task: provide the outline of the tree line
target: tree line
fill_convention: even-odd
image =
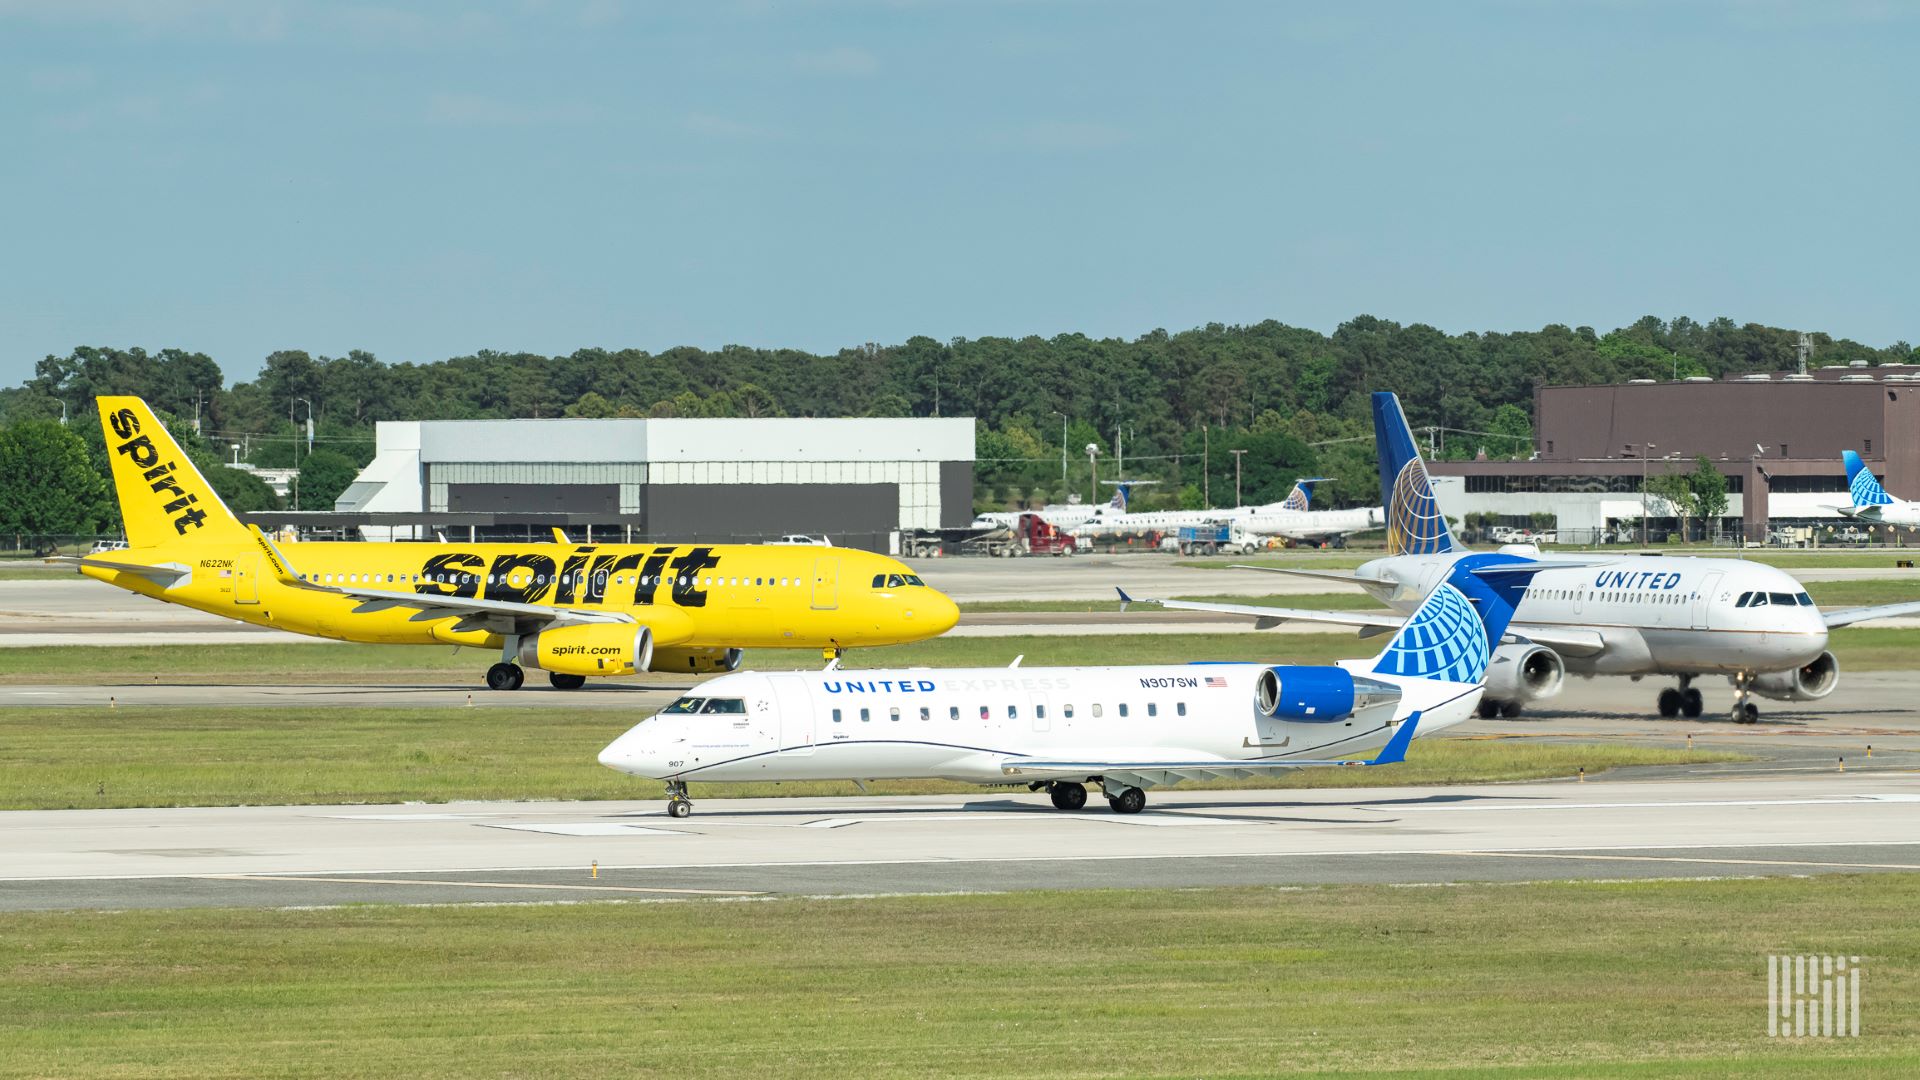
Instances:
[[[1275,322],[1151,332],[1130,340],[1067,334],[1046,338],[911,339],[895,345],[868,344],[827,354],[765,348],[583,349],[559,356],[488,351],[431,362],[387,362],[360,350],[332,358],[289,349],[270,354],[256,377],[229,385],[212,357],[188,350],[85,346],[40,360],[24,384],[0,391],[0,454],[40,462],[60,416],[100,468],[105,463],[92,399],[96,394],[139,393],[192,440],[193,456],[243,505],[273,502],[272,492],[236,481],[217,463],[235,458],[264,468],[299,463],[327,480],[303,485],[302,506],[326,506],[373,452],[373,424],[380,420],[548,417],[964,416],[976,418],[976,504],[994,508],[1096,494],[1092,478],[1155,481],[1141,490],[1141,506],[1233,504],[1278,500],[1297,475],[1330,476],[1329,505],[1371,504],[1376,485],[1368,394],[1375,389],[1395,389],[1415,427],[1430,428],[1441,457],[1523,456],[1531,450],[1534,385],[1726,375],[1791,367],[1799,331],[1730,321],[1648,317],[1609,332],[1557,324],[1529,331],[1448,333],[1361,315],[1328,334]],[[1920,362],[1920,353],[1903,341],[1881,349],[1815,332],[1813,363]],[[111,500],[77,487],[70,499],[33,520],[114,527]],[[0,530],[20,530],[20,522],[0,502]],[[304,433],[309,415],[315,426],[311,457]]]

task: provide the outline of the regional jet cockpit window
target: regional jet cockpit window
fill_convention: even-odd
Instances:
[[[684,697],[674,701],[660,712],[664,714],[690,714],[699,712],[708,699],[695,697]]]
[[[743,699],[714,698],[707,701],[705,705],[700,711],[703,715],[721,714],[736,715],[743,715],[747,712]]]

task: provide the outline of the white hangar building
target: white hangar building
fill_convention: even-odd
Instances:
[[[596,540],[752,542],[795,533],[828,536],[836,545],[892,550],[900,530],[966,527],[973,517],[974,421],[969,418],[570,419],[379,422],[375,457],[336,502],[330,527],[359,529],[370,538],[467,534],[470,539],[517,538],[558,525],[580,539],[590,527]]]

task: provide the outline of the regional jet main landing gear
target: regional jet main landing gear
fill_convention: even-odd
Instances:
[[[666,785],[668,797],[667,812],[671,818],[687,818],[691,813],[692,805],[688,795],[686,782],[678,780],[669,780]]]
[[[1078,811],[1086,805],[1087,793],[1085,786],[1079,783],[1061,782],[1051,782],[1047,787],[1052,803],[1058,809],[1068,811]]]
[[[1102,786],[1112,810],[1117,813],[1126,814],[1139,813],[1145,806],[1145,793],[1140,788],[1117,784],[1109,784],[1102,780]]]

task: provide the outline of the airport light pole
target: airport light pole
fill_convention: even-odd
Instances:
[[[1242,504],[1241,485],[1243,455],[1248,451],[1245,449],[1234,449],[1229,452],[1235,457],[1235,472],[1236,508],[1240,508]]]
[[[289,411],[290,426],[293,430],[293,467],[295,471],[293,491],[294,497],[294,510],[299,510],[297,478],[298,470],[299,431],[295,419],[295,411],[294,407],[296,403],[304,403],[307,407],[309,426],[312,422],[312,405],[309,399],[295,397],[290,400]]]
[[[1649,505],[1647,485],[1647,459],[1651,450],[1655,448],[1655,444],[1649,442],[1643,444],[1641,449],[1642,471],[1642,547],[1648,546],[1648,525]]]
[[[1068,475],[1068,448],[1067,443],[1069,419],[1065,413],[1059,410],[1053,410],[1053,415],[1059,416],[1062,420],[1062,481],[1063,489],[1062,498],[1065,498]]]
[[[1097,505],[1098,501],[1097,494],[1097,456],[1098,448],[1096,443],[1089,442],[1085,448],[1089,460],[1090,474],[1090,505]]]

